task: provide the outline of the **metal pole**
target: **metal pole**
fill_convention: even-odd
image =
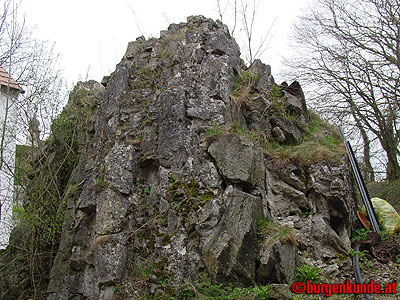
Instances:
[[[349,156],[351,166],[356,179],[357,184],[362,200],[367,212],[367,214],[371,223],[373,231],[378,232],[379,234],[380,230],[375,211],[372,205],[369,194],[364,181],[361,174],[357,161],[356,161],[354,153],[350,144],[346,139],[343,131],[341,127],[339,127],[340,133],[344,141],[347,152]]]

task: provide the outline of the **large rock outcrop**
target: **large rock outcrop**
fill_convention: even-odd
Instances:
[[[323,154],[307,162],[307,147],[300,154],[297,147],[314,138],[320,139],[314,128],[324,131],[321,136],[335,135],[334,131],[318,122],[306,111],[304,97],[279,88],[273,81],[270,67],[257,60],[247,71],[240,59],[239,48],[223,24],[201,17],[189,17],[187,23],[173,24],[156,39],[139,39],[129,44],[125,56],[110,76],[104,78],[101,86],[96,83],[79,83],[70,98],[70,104],[84,102],[87,95],[96,95],[93,123],[83,131],[87,141],[71,177],[78,183],[78,196],[69,198],[60,246],[52,267],[48,293],[48,300],[83,299],[108,300],[145,291],[150,295],[177,294],[187,281],[195,281],[205,271],[214,282],[230,282],[240,286],[274,283],[292,283],[301,259],[319,265],[332,264],[335,270],[341,266],[338,258],[350,248],[349,236],[354,216],[354,204],[351,178],[341,150]]]

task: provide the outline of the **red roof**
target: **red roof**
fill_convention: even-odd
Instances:
[[[3,86],[10,87],[10,88],[18,90],[18,91],[23,93],[24,92],[23,90],[13,78],[11,78],[4,68],[0,66],[0,85]]]

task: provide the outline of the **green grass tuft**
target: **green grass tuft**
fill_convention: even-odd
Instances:
[[[232,126],[232,131],[237,134],[247,138],[260,147],[269,155],[271,159],[286,163],[293,162],[302,165],[307,165],[324,161],[332,163],[337,163],[342,161],[345,154],[345,148],[338,132],[330,125],[321,119],[315,113],[310,113],[311,118],[308,133],[303,136],[298,144],[290,145],[281,145],[274,138],[266,139],[264,131],[247,130],[241,127],[239,124],[235,123]]]
[[[264,240],[265,237],[267,237],[265,241],[264,241],[268,247],[278,240],[283,242],[287,241],[295,245],[296,243],[296,239],[293,228],[288,226],[283,226],[274,222],[271,218],[259,218],[257,225],[257,235],[259,239]]]
[[[250,71],[242,71],[236,76],[236,80],[234,85],[232,89],[232,93],[233,95],[238,94],[240,90],[247,86],[248,86],[252,85],[258,81],[258,75]]]

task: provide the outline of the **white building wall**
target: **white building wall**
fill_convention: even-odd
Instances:
[[[16,131],[13,125],[15,121],[15,105],[12,105],[7,114],[6,127],[4,138],[3,156],[6,163],[0,170],[0,202],[1,206],[0,229],[0,249],[4,249],[8,244],[9,236],[14,224],[12,217],[13,198],[14,180],[13,176],[15,163],[15,158],[16,140],[15,135]],[[7,101],[9,106],[16,100],[11,96],[7,96],[7,95],[2,88],[0,91],[0,147],[1,145],[1,139],[3,135],[3,127]]]

